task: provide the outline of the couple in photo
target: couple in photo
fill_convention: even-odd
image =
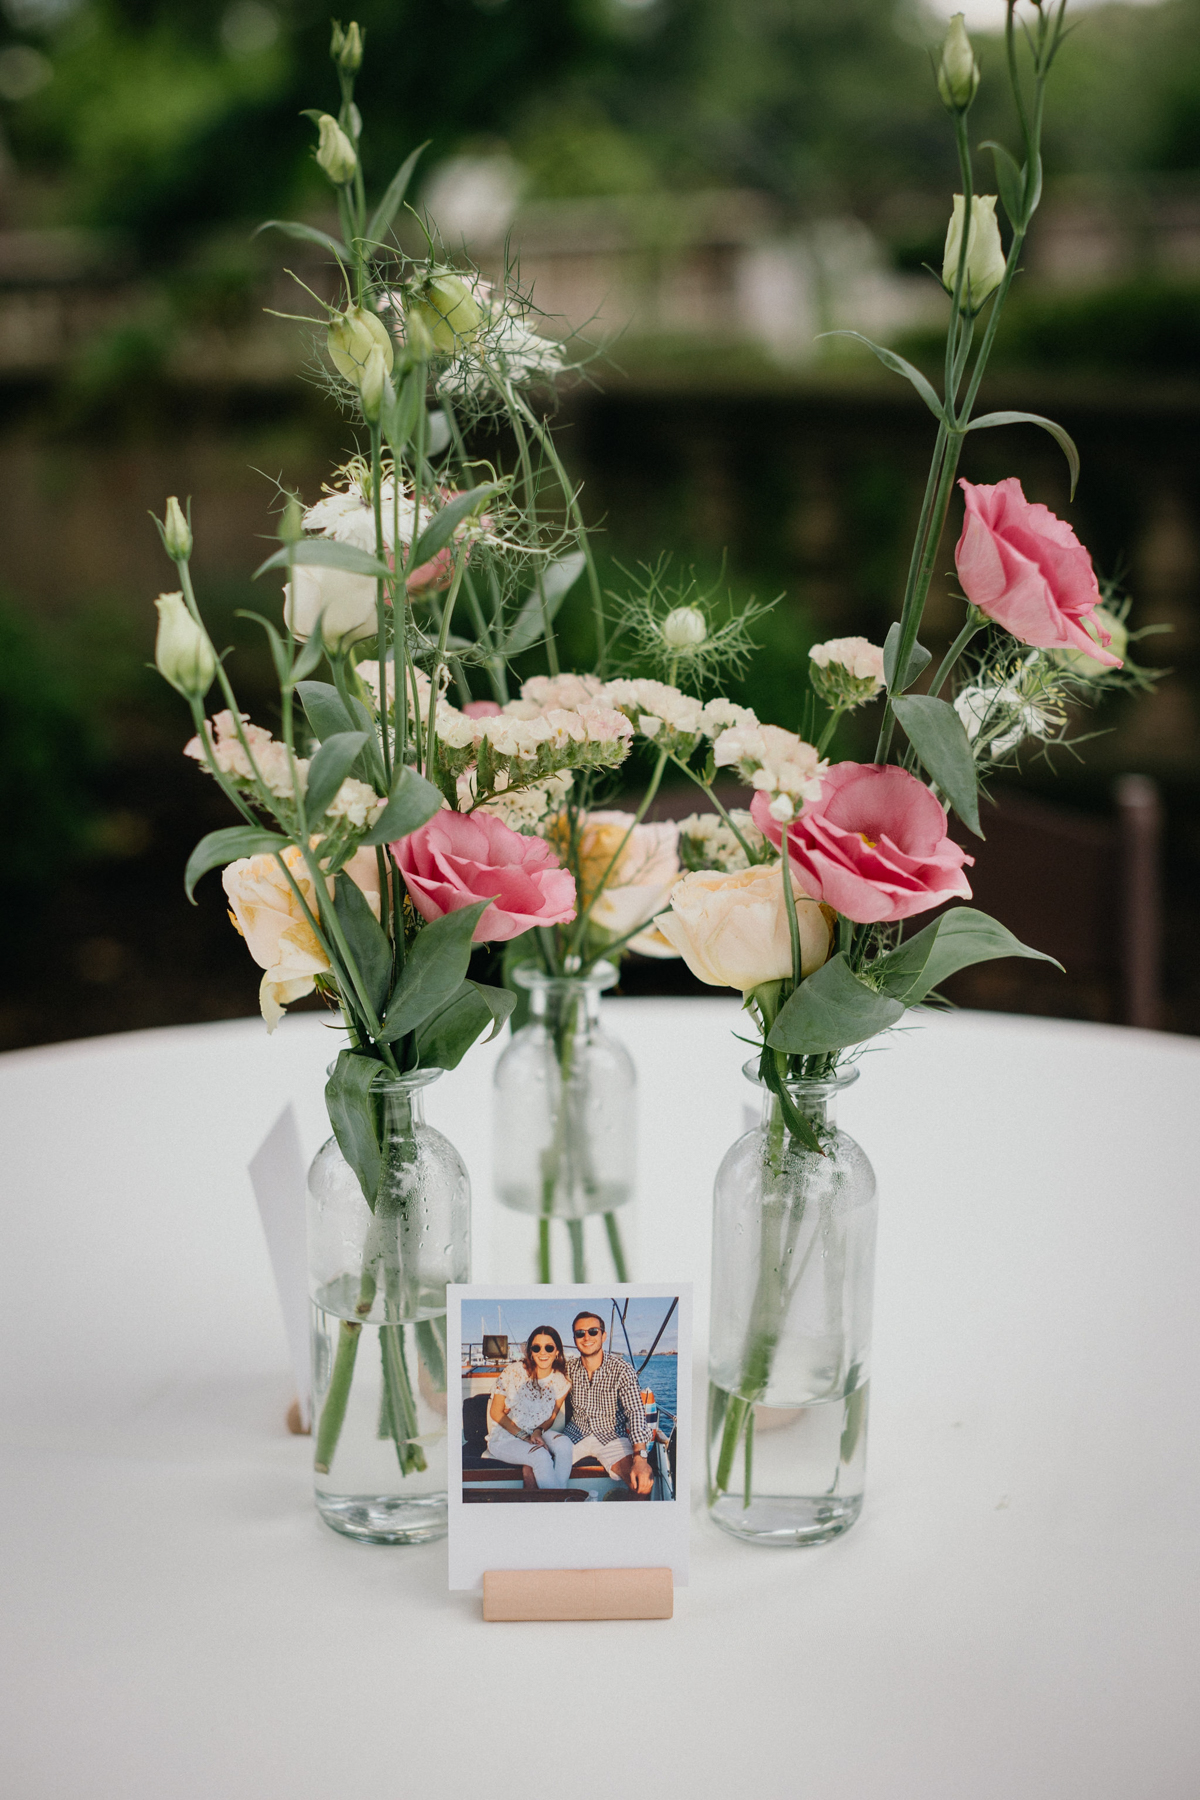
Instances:
[[[585,1457],[597,1457],[609,1475],[622,1481],[636,1498],[650,1498],[654,1478],[645,1454],[650,1435],[634,1370],[628,1359],[605,1350],[606,1330],[598,1314],[583,1310],[572,1323],[575,1354],[567,1358],[557,1329],[540,1325],[529,1334],[523,1360],[509,1364],[499,1376],[488,1409],[487,1455],[505,1463],[530,1465],[539,1489],[566,1488],[574,1463]],[[564,1429],[554,1429],[570,1395],[572,1417]]]

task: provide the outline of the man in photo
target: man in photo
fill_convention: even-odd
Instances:
[[[597,1458],[610,1476],[621,1480],[637,1499],[650,1499],[654,1477],[645,1453],[650,1436],[635,1372],[628,1359],[605,1349],[606,1331],[602,1320],[594,1312],[583,1311],[574,1318],[572,1330],[577,1355],[568,1357],[566,1366],[571,1385],[572,1418],[565,1435],[573,1441],[573,1463],[589,1456]],[[618,1406],[623,1416],[624,1431],[618,1429]]]

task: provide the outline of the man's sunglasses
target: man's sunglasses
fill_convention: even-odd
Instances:
[[[557,1346],[551,1342],[533,1344],[532,1349],[535,1354],[542,1353],[557,1353]]]
[[[575,1330],[573,1334],[576,1340],[583,1338],[594,1338],[603,1336],[603,1330],[600,1328],[593,1327],[590,1328]]]

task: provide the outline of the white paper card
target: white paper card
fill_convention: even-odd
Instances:
[[[687,1583],[690,1510],[691,1408],[691,1285],[665,1282],[616,1285],[450,1285],[447,1298],[449,1587],[480,1591],[485,1570],[671,1567],[676,1585]],[[608,1474],[585,1442],[576,1442],[580,1418],[599,1418],[605,1390],[622,1392],[643,1411],[653,1483],[650,1497],[635,1499],[618,1467]],[[512,1402],[511,1420],[537,1431],[525,1357],[557,1338],[563,1347],[563,1372],[548,1365],[539,1389],[561,1408],[544,1427],[553,1443],[526,1472],[521,1464],[490,1456],[487,1445],[497,1384]],[[521,1457],[531,1446],[510,1432],[500,1443]],[[615,1428],[630,1431],[623,1399],[613,1401]],[[576,1318],[591,1308],[604,1332],[598,1353],[593,1323]],[[583,1357],[601,1355],[588,1377]],[[616,1463],[610,1439],[602,1452]]]
[[[261,1218],[280,1303],[295,1378],[297,1398],[304,1428],[311,1428],[311,1390],[304,1165],[293,1106],[289,1102],[249,1164],[249,1173]]]

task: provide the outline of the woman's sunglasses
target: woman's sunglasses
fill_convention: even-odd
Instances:
[[[557,1354],[558,1347],[554,1344],[548,1342],[536,1344],[532,1346],[533,1353],[538,1354],[544,1353],[551,1354]]]
[[[603,1333],[602,1329],[598,1328],[587,1328],[574,1331],[574,1339],[602,1337]]]

